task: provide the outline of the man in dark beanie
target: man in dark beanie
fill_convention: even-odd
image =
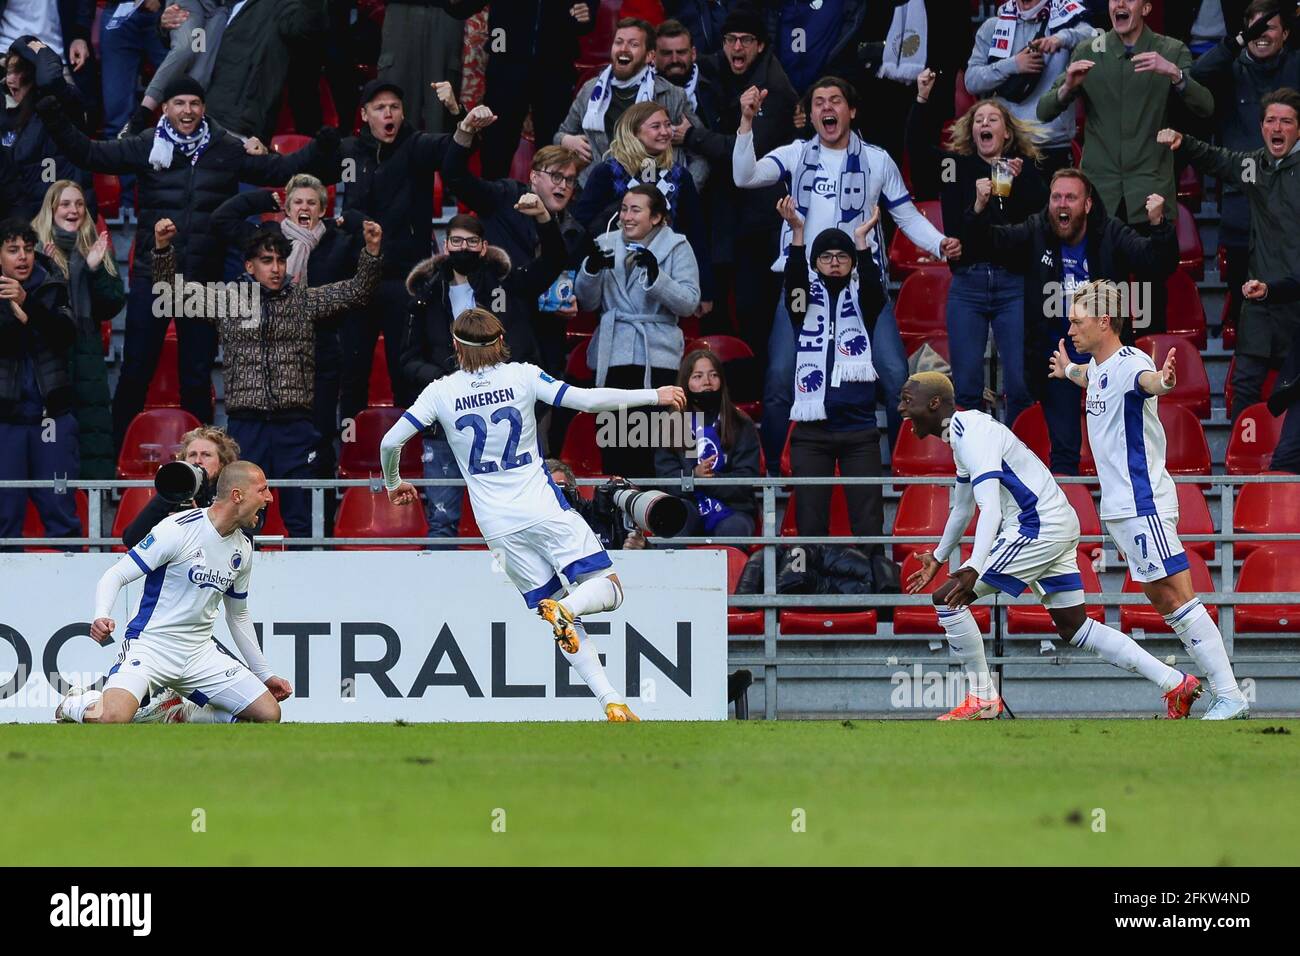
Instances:
[[[155,222],[166,218],[186,225],[177,242],[177,268],[186,281],[213,282],[223,278],[224,246],[209,222],[218,205],[235,194],[241,181],[263,186],[281,186],[295,174],[337,161],[338,131],[325,127],[318,141],[291,155],[251,155],[239,138],[206,117],[203,87],[184,75],[169,85],[157,126],[139,134],[110,141],[93,141],[78,130],[63,112],[57,99],[45,96],[36,107],[54,141],[75,165],[90,171],[137,176],[139,203],[134,259],[129,283],[124,360],[114,400],[114,443],[119,446],[131,419],[141,410],[159,358],[170,319],[154,315],[150,275]],[[177,318],[181,404],[204,424],[212,421],[211,374],[217,343],[214,328],[198,319]]]
[[[729,11],[722,23],[722,51],[699,58],[700,85],[713,94],[699,97],[698,114],[704,125],[686,130],[684,145],[709,161],[711,172],[706,197],[712,225],[712,257],[715,276],[715,310],[710,327],[729,333],[735,329],[755,353],[757,369],[765,368],[770,327],[780,291],[779,274],[772,272],[769,264],[777,257],[780,220],[773,208],[785,189],[779,185],[741,193],[732,177],[732,154],[741,117],[740,96],[753,87],[766,92],[762,112],[754,118],[753,130],[756,155],[763,155],[795,138],[792,116],[798,98],[785,72],[773,53],[763,17],[751,8],[738,6]],[[726,313],[726,303],[735,301],[735,322]]]

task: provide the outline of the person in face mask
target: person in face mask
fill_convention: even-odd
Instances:
[[[116,477],[116,456],[113,438],[111,397],[105,363],[102,329],[126,303],[126,290],[116,265],[108,233],[97,233],[81,186],[70,180],[60,180],[50,185],[33,223],[37,241],[52,271],[68,283],[71,310],[77,325],[77,337],[69,358],[69,372],[75,393],[75,411],[80,433],[80,478],[88,480],[110,480]]]
[[[760,448],[756,426],[730,399],[721,361],[710,349],[694,349],[684,356],[678,372],[677,384],[685,390],[692,427],[685,436],[687,448],[658,448],[655,458],[656,475],[676,478],[691,472],[698,478],[734,477],[747,480],[734,486],[699,486],[692,492],[673,492],[695,504],[682,535],[747,536],[754,534],[756,523],[756,509],[753,490],[747,481],[760,475]]]
[[[455,318],[468,309],[479,307],[491,310],[502,322],[513,361],[538,362],[540,358],[532,322],[538,298],[568,265],[569,255],[558,222],[535,193],[524,193],[513,208],[536,222],[541,252],[535,260],[514,263],[504,249],[487,243],[483,223],[474,215],[457,215],[449,221],[444,252],[418,263],[407,276],[406,288],[412,298],[400,354],[404,383],[394,383],[395,389],[406,388],[414,396],[435,380],[458,370],[450,327]],[[424,488],[430,537],[455,537],[459,521],[462,489],[458,487]],[[447,439],[434,425],[424,436],[424,478],[461,478]]]
[[[872,361],[871,334],[885,301],[880,275],[866,243],[879,215],[879,207],[850,235],[834,226],[819,233],[811,246],[812,273],[804,247],[803,222],[790,196],[777,202],[777,211],[791,227],[792,243],[785,270],[785,296],[796,339],[794,398],[791,415],[794,426],[789,443],[791,470],[795,477],[840,475],[878,477],[881,473],[880,441],[874,403],[877,374]],[[883,535],[883,502],[881,485],[851,485],[844,488],[853,535]],[[800,535],[823,536],[829,532],[831,486],[801,486],[793,498]],[[863,546],[868,553],[883,554],[883,544]]]

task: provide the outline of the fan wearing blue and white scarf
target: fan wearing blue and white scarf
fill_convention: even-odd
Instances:
[[[614,77],[612,65],[606,67],[601,73],[592,89],[582,123],[583,129],[594,134],[605,136],[605,116],[612,99],[612,88],[617,87],[621,89],[637,87],[635,102],[643,102],[653,99],[656,74],[651,66],[647,64],[640,71],[624,80]]]
[[[854,258],[857,254],[851,238],[839,228],[822,231],[814,242],[810,254],[806,309],[796,342],[796,376],[791,417],[792,421],[822,421],[826,419],[826,397],[829,388],[838,388],[844,382],[874,382],[878,378],[873,364],[870,339],[861,309],[860,281],[856,268],[845,277],[824,277],[816,269],[817,258],[824,253],[842,253]],[[834,362],[828,379],[829,348],[834,348]]]
[[[164,114],[159,118],[155,131],[155,139],[147,162],[156,170],[168,169],[173,162],[174,152],[178,150],[191,161],[195,165],[211,143],[211,130],[208,120],[204,117],[194,132],[188,136],[182,134],[173,127]]]

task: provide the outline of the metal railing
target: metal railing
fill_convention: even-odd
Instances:
[[[738,537],[705,536],[673,538],[667,548],[705,545],[762,546],[763,593],[727,597],[730,609],[761,609],[764,613],[764,634],[731,637],[733,644],[763,642],[760,656],[737,651],[730,656],[730,664],[762,667],[766,718],[776,717],[780,667],[902,666],[933,662],[933,658],[896,655],[869,655],[802,657],[780,653],[779,610],[788,608],[853,609],[932,605],[930,594],[777,594],[776,589],[777,546],[829,544],[840,545],[935,544],[933,535],[828,536],[783,535],[777,532],[777,493],[788,487],[872,485],[885,486],[952,485],[951,477],[746,478],[742,482],[761,494],[760,528],[767,533]],[[271,488],[306,488],[312,492],[312,537],[258,536],[254,539],[263,547],[289,544],[298,549],[346,546],[448,548],[486,543],[482,537],[334,537],[325,535],[325,490],[361,487],[383,494],[380,478],[362,479],[270,480]],[[1198,595],[1205,604],[1220,607],[1220,628],[1230,657],[1234,653],[1234,606],[1300,603],[1300,592],[1236,592],[1234,542],[1300,542],[1300,533],[1237,534],[1222,532],[1179,535],[1183,543],[1215,542],[1220,579],[1219,590]],[[88,530],[103,532],[104,493],[134,487],[152,487],[151,480],[80,481],[63,479],[42,481],[0,481],[0,489],[52,489],[61,494],[80,489],[88,492]],[[995,637],[994,655],[988,658],[989,665],[1096,664],[1092,656],[1055,655],[1031,658],[1004,656],[1002,642],[1006,607],[1040,603],[1030,593],[1015,599],[999,592],[991,596]],[[1175,476],[1174,482],[1217,486],[1219,493],[1221,527],[1231,528],[1236,488],[1248,484],[1300,484],[1300,475],[1242,475]],[[73,547],[104,551],[121,544],[120,539],[93,533],[85,538],[0,538],[0,547]],[[636,479],[637,486],[686,490],[738,484],[737,478],[678,478]],[[1108,606],[1149,603],[1143,593],[1086,593],[1087,604]],[[1300,650],[1291,653],[1248,656],[1251,662],[1265,664],[1300,664]],[[874,635],[835,634],[810,638],[828,643],[855,643],[879,639]],[[415,487],[465,487],[462,479],[411,479]],[[1058,483],[1097,486],[1096,477],[1057,477]],[[1080,543],[1104,543],[1106,535],[1082,535]],[[606,479],[579,479],[579,485],[600,485]],[[958,566],[956,551],[951,565]],[[655,551],[666,547],[657,541]]]

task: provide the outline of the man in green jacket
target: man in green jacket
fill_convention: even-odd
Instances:
[[[1300,220],[1300,91],[1283,87],[1261,98],[1261,126],[1264,148],[1243,152],[1214,147],[1171,129],[1160,130],[1156,144],[1178,152],[1198,170],[1216,175],[1243,191],[1250,205],[1249,276],[1270,284],[1300,272],[1300,237],[1295,229]],[[1242,410],[1261,399],[1263,381],[1270,367],[1281,365],[1300,329],[1300,302],[1279,303],[1266,293],[1260,298],[1248,297],[1242,306],[1233,373],[1234,399],[1230,414],[1234,422]]]
[[[1170,92],[1179,96],[1190,113],[1203,118],[1213,115],[1213,95],[1191,76],[1192,57],[1183,42],[1148,30],[1145,20],[1151,9],[1150,0],[1108,0],[1113,29],[1076,46],[1068,68],[1038,101],[1037,114],[1039,121],[1049,122],[1083,96],[1086,120],[1081,166],[1112,215],[1140,230],[1146,226],[1146,196],[1156,192],[1165,198],[1165,209],[1176,210],[1176,180],[1173,156],[1154,142],[1155,133],[1166,125]]]

